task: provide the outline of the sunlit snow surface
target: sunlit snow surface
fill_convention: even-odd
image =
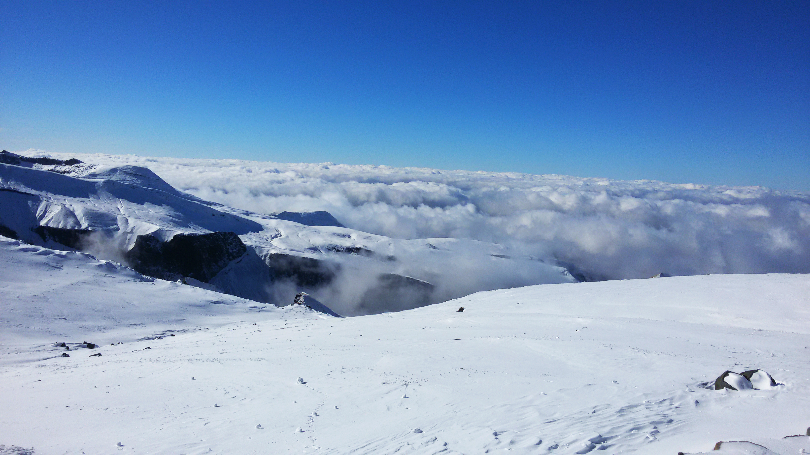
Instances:
[[[648,453],[707,452],[720,440],[748,440],[790,449],[781,453],[800,453],[802,441],[786,443],[782,436],[803,433],[810,424],[810,278],[806,275],[722,275],[551,285],[488,292],[407,312],[339,319],[292,307],[276,308],[165,281],[148,279],[122,267],[83,254],[58,252],[0,238],[0,445],[32,449],[38,454],[111,453],[485,453]],[[726,370],[739,371],[755,368],[767,370],[781,385],[769,390],[715,391],[702,387]],[[84,341],[100,344],[95,350],[78,347]],[[53,344],[66,341],[71,351]]]
[[[236,296],[283,305],[289,304],[301,289],[301,283],[281,273],[270,275],[263,261],[272,255],[285,255],[315,261],[315,283],[303,289],[341,315],[349,316],[403,310],[460,297],[478,291],[537,284],[571,282],[575,279],[549,255],[535,256],[520,248],[463,238],[419,239],[396,239],[342,227],[326,212],[281,214],[277,216],[246,211],[203,200],[176,190],[146,167],[123,165],[118,166],[85,164],[58,169],[68,176],[40,168],[0,164],[0,225],[11,230],[23,240],[42,246],[60,248],[65,246],[34,232],[38,226],[93,231],[81,239],[82,250],[103,259],[124,262],[139,236],[148,234],[167,241],[177,234],[202,234],[214,231],[234,232],[252,252],[221,271],[207,283]],[[380,278],[395,275],[410,286],[392,284]],[[314,221],[310,226],[289,220]],[[325,227],[319,220],[333,222]]]
[[[178,189],[208,200],[258,213],[327,210],[348,228],[395,238],[466,238],[512,246],[528,255],[553,258],[573,264],[594,279],[646,278],[664,272],[673,275],[717,273],[810,273],[810,193],[775,191],[758,187],[731,187],[665,183],[653,181],[620,181],[552,175],[538,175],[326,164],[291,164],[229,160],[202,160],[109,155],[52,155],[64,158],[76,157],[90,164],[145,166]],[[36,150],[22,153],[37,156]]]

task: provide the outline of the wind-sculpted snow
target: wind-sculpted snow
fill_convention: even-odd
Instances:
[[[86,162],[132,164],[148,167],[178,189],[205,199],[260,213],[326,210],[348,228],[403,239],[443,237],[472,239],[509,245],[536,257],[556,258],[591,279],[647,277],[663,272],[675,275],[719,273],[810,272],[810,194],[781,192],[758,187],[724,187],[642,181],[630,182],[548,175],[542,176],[513,173],[496,173],[324,164],[287,164],[225,160],[158,159],[129,156],[79,155]]]

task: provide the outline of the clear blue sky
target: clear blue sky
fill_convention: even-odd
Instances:
[[[735,185],[756,185],[810,191],[810,3],[806,1],[456,1],[142,1],[0,1],[0,147],[10,150],[41,149],[58,152],[104,152],[164,156],[249,159],[289,162],[326,162],[520,172]]]

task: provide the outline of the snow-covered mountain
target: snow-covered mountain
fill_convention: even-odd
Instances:
[[[433,238],[471,239],[510,247],[514,252],[565,264],[582,278],[591,280],[645,278],[661,273],[677,276],[717,273],[810,273],[810,193],[788,192],[759,187],[735,187],[649,181],[618,181],[600,178],[443,170],[363,165],[289,163],[86,154],[76,156],[83,161],[106,166],[146,166],[176,188],[206,200],[265,215],[286,211],[299,212],[327,211],[348,228],[393,238],[415,240]],[[29,156],[48,156],[34,150],[23,152]],[[61,159],[74,158],[66,154]]]
[[[181,162],[130,157],[52,158],[0,153],[0,454],[147,453],[518,453],[781,454],[810,452],[810,363],[810,276],[801,274],[707,275],[576,283],[561,263],[582,278],[609,277],[611,263],[620,274],[706,270],[706,253],[735,270],[804,271],[810,215],[806,194],[777,194],[759,189],[676,189],[656,184],[602,182],[610,190],[595,196],[592,189],[602,183],[581,181],[577,197],[565,197],[563,189],[577,187],[576,180],[560,177],[556,191],[525,185],[538,183],[534,177],[428,171],[298,165],[263,174],[240,190],[233,175],[250,175],[243,162]],[[398,199],[398,223],[409,216],[421,232],[443,232],[447,219],[462,220],[465,229],[439,239],[379,234]],[[250,198],[258,180],[289,173],[273,181],[278,193]],[[545,217],[572,232],[529,235]],[[353,198],[374,188],[368,199],[347,212],[334,188]],[[229,176],[229,193],[211,181],[216,169]],[[556,203],[557,216],[534,210],[544,199]],[[502,215],[483,219],[478,205]],[[308,206],[315,194],[331,207]],[[664,267],[662,251],[671,251],[672,267]],[[195,174],[208,184],[189,186]],[[502,241],[508,231],[521,241]],[[376,210],[381,220],[365,217]]]
[[[719,275],[547,285],[486,292],[414,310],[351,318],[336,318],[296,304],[280,308],[144,275],[83,253],[54,250],[0,237],[0,454],[149,453],[224,453],[447,454],[509,453],[794,454],[810,450],[810,437],[802,436],[810,424],[810,324],[810,278],[806,275]],[[714,380],[727,370],[739,373],[754,369],[766,370],[778,383],[745,390],[714,390]]]
[[[74,159],[61,161],[51,158],[31,158],[4,152],[0,160],[0,228],[4,234],[35,245],[84,251],[104,259],[119,261],[146,275],[169,280],[177,280],[245,298],[282,305],[291,304],[296,293],[305,291],[342,315],[368,314],[409,309],[484,290],[541,283],[573,282],[572,276],[560,266],[502,245],[463,239],[394,239],[346,228],[327,212],[296,213],[287,211],[263,215],[208,202],[175,189],[146,167],[127,165],[92,165]]]

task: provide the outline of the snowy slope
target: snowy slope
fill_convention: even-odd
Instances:
[[[145,276],[114,262],[100,260],[83,253],[54,250],[28,244],[0,236],[0,324],[3,334],[0,363],[10,361],[9,354],[18,352],[18,346],[28,346],[33,341],[79,343],[87,341],[99,344],[134,340],[163,333],[193,330],[240,321],[263,320],[272,315],[282,315],[285,311],[274,306]]]
[[[0,187],[8,194],[10,189],[18,198],[10,201],[5,197],[0,199],[0,221],[19,232],[29,242],[37,240],[27,234],[27,223],[18,218],[28,215],[23,206],[32,204],[38,225],[69,229],[88,229],[100,231],[113,231],[130,236],[147,233],[159,233],[162,238],[169,238],[177,232],[197,232],[232,231],[241,234],[262,229],[260,224],[216,210],[197,198],[177,191],[146,168],[131,166],[109,168],[85,173],[81,178],[42,170],[4,164],[0,164]],[[7,205],[20,198],[30,201],[12,208]]]
[[[810,450],[805,438],[784,442],[783,436],[803,433],[810,424],[810,323],[810,278],[806,275],[726,275],[550,285],[492,291],[405,312],[341,319],[314,313],[298,306],[276,309],[174,283],[146,279],[123,268],[76,253],[61,253],[4,240],[0,242],[0,347],[0,445],[33,449],[36,454],[91,453],[492,453],[647,453],[708,452],[719,440],[747,440],[786,447],[782,454]],[[703,387],[726,370],[763,368],[782,384],[771,390],[715,391]],[[64,350],[53,342],[99,342],[97,349]]]
[[[26,242],[54,248],[77,248],[102,258],[130,264],[138,270],[156,277],[175,279],[180,276],[202,279],[190,272],[171,267],[184,260],[175,256],[161,261],[161,251],[178,251],[177,255],[188,256],[189,249],[178,246],[163,247],[160,242],[215,233],[232,233],[226,246],[205,239],[205,245],[236,253],[232,256],[199,258],[211,261],[203,267],[207,287],[238,296],[281,305],[290,304],[297,293],[304,290],[344,316],[408,309],[465,295],[476,291],[531,284],[569,282],[575,280],[550,257],[530,255],[509,246],[467,239],[431,239],[409,240],[393,239],[342,227],[327,213],[303,213],[280,212],[279,216],[253,213],[217,204],[178,191],[146,167],[103,164],[60,165],[58,171],[39,165],[26,166],[0,163],[0,228],[9,230]],[[41,231],[43,227],[64,231],[49,236]],[[71,241],[55,241],[58,235],[68,236]],[[206,249],[197,244],[197,252]],[[139,260],[147,257],[151,263]]]
[[[588,279],[648,278],[662,272],[674,275],[718,273],[810,273],[810,193],[777,191],[759,187],[734,187],[648,181],[625,181],[557,175],[537,175],[322,163],[283,163],[230,160],[212,160],[110,155],[77,155],[82,160],[100,165],[132,165],[148,167],[178,189],[204,199],[261,214],[271,214],[283,211],[327,211],[349,228],[393,238],[464,238],[511,246],[526,255],[556,259],[575,266]],[[33,149],[28,155],[43,155]]]

